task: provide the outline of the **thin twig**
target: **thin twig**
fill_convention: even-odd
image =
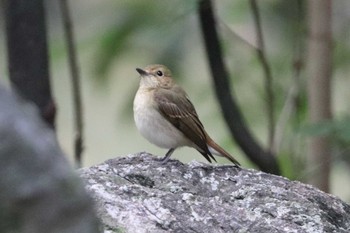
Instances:
[[[261,21],[259,11],[256,0],[250,0],[250,3],[252,11],[255,24],[258,47],[257,52],[258,57],[261,62],[264,71],[265,77],[265,89],[267,98],[266,103],[268,122],[268,141],[269,149],[271,150],[273,146],[273,141],[275,128],[274,109],[274,95],[272,85],[273,80],[271,72],[270,66],[266,57],[265,46],[262,33]]]
[[[245,44],[250,48],[255,49],[257,49],[257,46],[254,44],[250,42],[246,39],[240,35],[232,29],[231,28],[225,21],[220,18],[218,18],[218,20],[220,24],[220,28],[224,30],[225,32],[229,32],[235,39],[237,39]]]
[[[298,19],[297,36],[295,40],[294,48],[293,70],[293,78],[292,83],[290,88],[280,115],[276,124],[272,149],[272,152],[277,155],[279,153],[282,143],[284,137],[283,136],[284,132],[289,120],[295,113],[297,106],[298,98],[300,91],[300,79],[301,71],[303,67],[303,48],[302,44],[303,38],[303,24],[302,20],[303,12],[301,0],[298,0],[298,10],[297,8],[298,16],[297,14]]]
[[[80,78],[75,49],[74,42],[73,28],[68,4],[67,0],[60,0],[60,5],[62,14],[65,36],[65,41],[66,39],[69,61],[69,65],[71,74],[73,97],[74,108],[75,124],[75,136],[74,147],[75,159],[76,167],[81,167],[82,163],[83,139],[83,119],[82,121],[83,115],[82,110],[81,95]]]
[[[294,114],[296,106],[295,105],[297,96],[298,96],[299,91],[299,87],[298,83],[295,83],[298,81],[295,81],[290,88],[287,95],[284,106],[283,107],[275,128],[274,138],[271,150],[273,154],[278,154],[283,140],[283,135],[288,122],[291,116]]]

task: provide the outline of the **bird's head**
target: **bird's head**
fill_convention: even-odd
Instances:
[[[141,78],[140,83],[140,87],[153,89],[154,88],[170,88],[175,84],[172,78],[172,76],[171,72],[166,66],[158,64],[152,64],[154,65],[149,65],[143,69],[137,68],[136,69],[139,74],[140,74]]]

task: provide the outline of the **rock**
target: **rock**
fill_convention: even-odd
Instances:
[[[58,145],[54,132],[44,124],[35,107],[19,98],[0,85],[0,204],[0,233],[70,233],[75,232],[80,233],[94,233],[99,232],[98,220],[95,214],[92,201],[84,189],[83,183],[69,164]]]
[[[267,232],[271,233],[278,232],[350,232],[350,206],[336,197],[325,193],[311,186],[281,177],[249,169],[242,169],[231,166],[214,165],[195,162],[184,164],[175,160],[170,160],[167,164],[162,164],[157,157],[144,153],[140,153],[122,158],[111,159],[102,164],[79,170],[80,174],[86,183],[86,187],[97,202],[98,214],[105,227],[105,232],[129,232],[136,233],[150,232],[154,233],[167,232]]]

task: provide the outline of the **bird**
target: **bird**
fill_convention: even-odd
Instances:
[[[214,141],[205,130],[203,125],[199,118],[194,106],[190,100],[187,94],[182,87],[175,83],[171,72],[166,66],[158,64],[147,65],[144,69],[136,68],[140,76],[140,80],[139,87],[136,93],[133,104],[134,120],[137,128],[141,135],[151,143],[161,148],[168,149],[168,150],[161,162],[166,163],[170,157],[176,149],[185,146],[194,148],[200,152],[208,162],[216,161],[213,154],[224,157],[231,161],[235,166],[239,167],[240,163],[232,156],[216,143]]]

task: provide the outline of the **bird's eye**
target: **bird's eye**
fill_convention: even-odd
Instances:
[[[163,76],[163,72],[159,70],[158,72],[157,70],[157,75],[159,76]]]

